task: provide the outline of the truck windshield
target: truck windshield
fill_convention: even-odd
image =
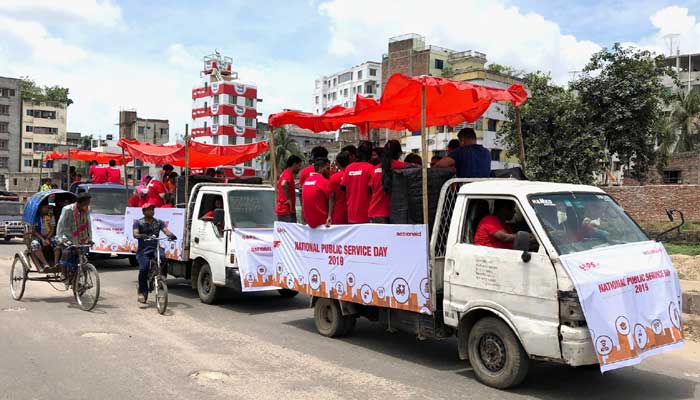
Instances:
[[[555,194],[544,194],[530,195],[529,200],[545,230],[556,249],[562,255],[598,248],[633,242],[645,241],[649,239],[634,222],[608,195],[595,193],[559,193]]]
[[[274,207],[274,192],[270,190],[238,190],[238,191],[229,191],[228,196],[229,209],[231,210],[231,218],[232,226],[240,228],[272,228],[275,220]]]
[[[96,214],[119,215],[123,215],[125,212],[127,200],[124,188],[120,189],[92,188],[88,191],[91,196],[90,207],[90,211]],[[134,191],[132,188],[129,194]]]
[[[15,216],[21,216],[22,212],[21,211],[21,204],[18,202],[14,202],[12,203],[0,203],[0,215]]]

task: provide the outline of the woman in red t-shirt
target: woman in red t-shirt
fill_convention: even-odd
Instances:
[[[390,211],[391,199],[390,195],[392,188],[392,171],[396,169],[404,169],[405,163],[399,160],[402,153],[401,145],[399,141],[395,140],[390,140],[385,144],[381,165],[376,167],[372,176],[370,185],[372,189],[368,215],[371,223],[381,223],[386,224],[390,222],[391,209]]]

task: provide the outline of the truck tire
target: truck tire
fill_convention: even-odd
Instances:
[[[197,279],[197,289],[199,297],[202,302],[206,304],[214,304],[218,301],[219,293],[219,289],[213,282],[211,270],[209,265],[205,263],[202,266],[199,272]]]
[[[343,331],[342,336],[348,336],[352,334],[356,326],[357,321],[357,317],[349,317],[345,316],[347,317],[343,317],[344,323],[344,327]]]
[[[321,335],[332,338],[341,336],[345,333],[346,327],[346,321],[342,314],[338,301],[333,299],[323,298],[319,298],[316,302],[314,308],[314,320],[317,330]]]
[[[281,297],[286,298],[292,298],[298,295],[298,292],[293,290],[282,288],[284,289],[278,289],[278,292]]]
[[[468,342],[468,352],[471,365],[478,380],[486,385],[500,389],[507,389],[516,386],[522,382],[527,374],[529,366],[529,359],[518,339],[506,323],[496,317],[487,317],[477,321],[469,333]]]

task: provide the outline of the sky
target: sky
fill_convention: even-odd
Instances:
[[[370,60],[380,61],[390,37],[408,33],[424,35],[427,43],[457,50],[474,50],[486,53],[488,61],[526,70],[550,72],[558,83],[565,84],[571,72],[581,70],[592,54],[617,42],[668,54],[664,35],[678,32],[681,53],[700,52],[700,1],[634,0],[606,1],[560,0],[445,0],[438,2],[411,0],[272,0],[261,2],[225,0],[62,0],[0,0],[0,76],[29,77],[41,85],[67,86],[75,103],[68,108],[68,130],[99,136],[117,134],[118,110],[136,109],[140,117],[170,119],[171,136],[182,134],[191,112],[191,89],[199,84],[203,56],[217,50],[232,57],[241,82],[257,84],[263,121],[272,113],[288,108],[310,111],[315,79]]]

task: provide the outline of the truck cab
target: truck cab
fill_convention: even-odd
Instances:
[[[274,209],[274,190],[268,186],[249,184],[225,184],[203,183],[194,186],[189,203],[188,217],[185,223],[185,262],[169,262],[169,273],[174,276],[187,278],[191,280],[193,288],[197,290],[202,302],[209,304],[215,303],[220,296],[223,287],[241,293],[241,281],[234,244],[235,236],[230,233],[237,228],[272,228],[275,220]]]

